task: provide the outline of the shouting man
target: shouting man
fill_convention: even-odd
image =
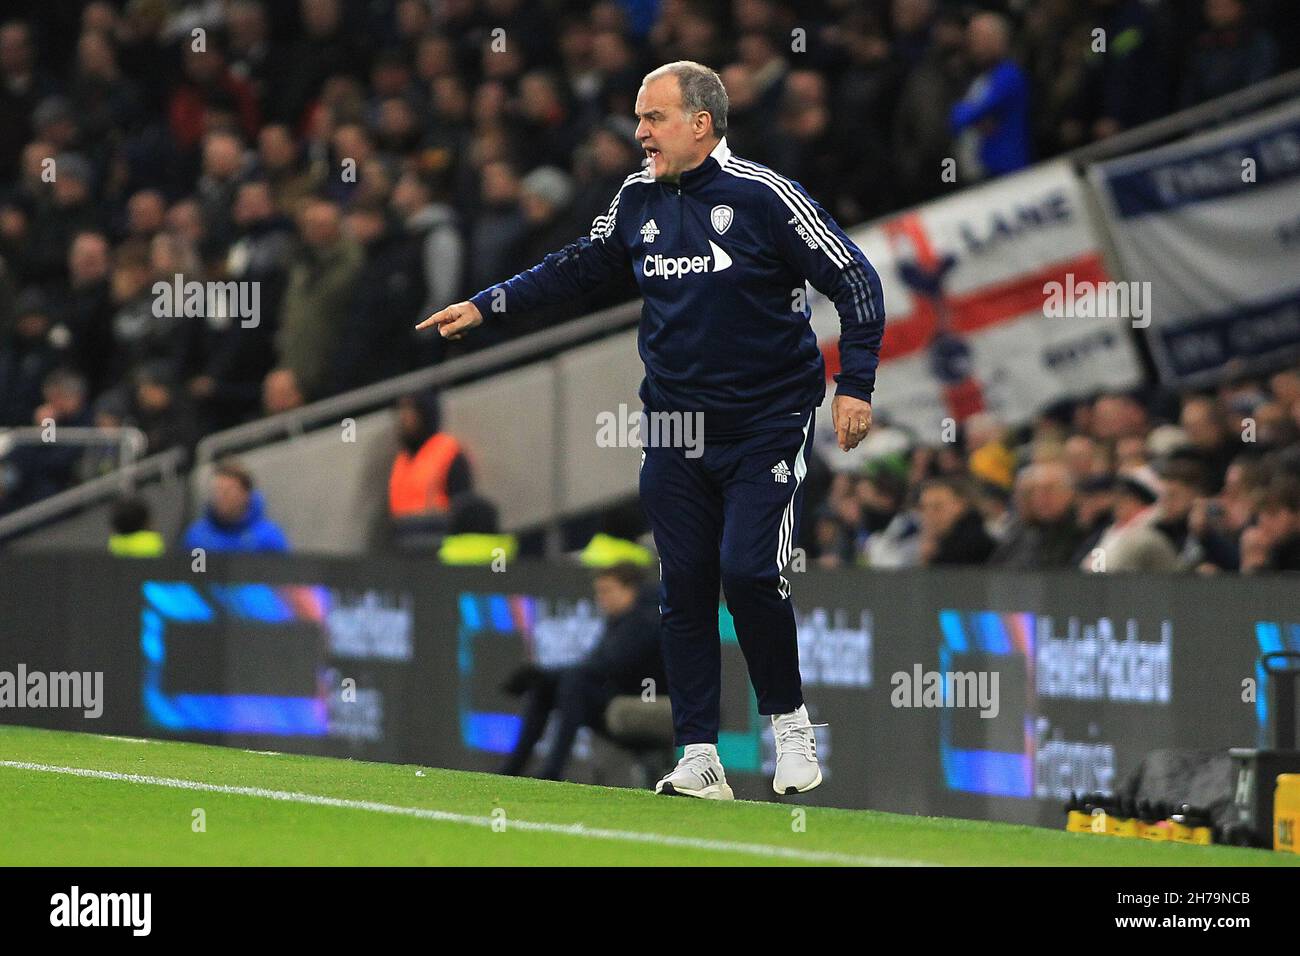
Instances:
[[[784,570],[797,540],[808,449],[825,389],[825,370],[805,296],[806,281],[834,302],[841,320],[840,360],[832,418],[840,449],[851,450],[867,435],[872,419],[871,401],[885,317],[879,277],[862,253],[800,185],[731,152],[726,141],[728,98],[718,74],[701,64],[683,61],[660,67],[645,77],[636,99],[637,137],[646,155],[642,171],[629,176],[588,235],[548,256],[538,265],[424,320],[448,338],[457,338],[492,314],[524,312],[571,299],[632,268],[644,299],[638,347],[646,372],[639,393],[647,415],[689,416],[702,427],[702,448],[652,442],[643,452],[639,487],[661,561],[660,605],[663,651],[677,743],[685,752],[676,768],[656,784],[657,793],[715,799],[732,798],[718,754],[721,662],[717,607],[720,588],[733,619],[761,713],[772,719],[777,755],[774,789],[779,795],[811,790],[821,782],[814,732],[802,697],[795,618]]]

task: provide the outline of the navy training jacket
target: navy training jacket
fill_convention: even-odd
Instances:
[[[842,325],[837,393],[871,400],[885,320],[883,296],[878,274],[855,244],[799,184],[731,153],[724,137],[702,164],[682,174],[678,183],[656,181],[648,168],[627,178],[605,214],[595,219],[590,234],[549,255],[533,267],[472,297],[487,322],[493,314],[525,312],[572,299],[632,267],[643,298],[638,348],[646,371],[639,395],[647,411],[703,412],[705,436],[728,438],[783,427],[802,428],[807,413],[825,398],[825,366],[810,324],[805,280],[835,303]]]

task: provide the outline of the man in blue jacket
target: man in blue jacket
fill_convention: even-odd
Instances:
[[[1029,82],[1024,72],[1011,56],[1011,29],[1006,19],[997,13],[981,13],[972,18],[967,29],[967,47],[972,60],[981,72],[974,78],[962,100],[951,109],[950,125],[957,142],[958,161],[963,177],[978,179],[992,178],[1024,168],[1030,164]]]
[[[644,298],[638,348],[646,370],[640,393],[651,435],[643,453],[639,488],[661,559],[660,604],[663,648],[677,744],[685,749],[678,766],[655,786],[658,793],[720,799],[733,797],[717,754],[721,665],[717,599],[721,587],[733,618],[761,713],[772,717],[777,755],[774,789],[780,794],[810,790],[821,782],[814,734],[801,691],[795,620],[784,570],[797,539],[807,452],[825,387],[825,372],[807,306],[806,280],[833,301],[841,318],[841,368],[831,412],[839,446],[847,451],[866,437],[885,314],[878,274],[833,220],[798,184],[731,153],[726,141],[728,97],[715,71],[683,60],[647,74],[636,98],[637,137],[646,155],[642,171],[627,177],[606,213],[596,218],[589,235],[549,255],[531,269],[435,314],[420,324],[455,339],[493,315],[527,311],[574,297],[631,268]]]
[[[261,492],[255,489],[251,473],[236,461],[224,461],[217,464],[211,482],[210,498],[203,515],[188,527],[183,538],[183,546],[188,552],[198,547],[211,552],[287,552],[289,544],[283,531],[265,515],[265,503]]]

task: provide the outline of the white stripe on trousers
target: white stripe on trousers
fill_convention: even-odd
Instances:
[[[788,598],[791,590],[789,583],[781,573],[792,555],[793,549],[794,509],[799,487],[806,474],[807,468],[804,455],[813,414],[811,411],[808,420],[803,429],[803,440],[795,458],[794,467],[795,486],[782,516],[778,537],[778,545],[776,562],[779,580],[778,591],[782,599]]]

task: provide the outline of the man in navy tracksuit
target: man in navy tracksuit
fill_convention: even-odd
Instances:
[[[645,300],[638,343],[646,374],[639,393],[650,421],[658,414],[690,415],[703,429],[703,448],[671,442],[646,446],[641,469],[641,495],[660,555],[662,638],[677,743],[686,750],[677,768],[656,785],[659,793],[719,799],[732,798],[717,752],[721,655],[718,627],[718,589],[725,594],[762,714],[771,715],[777,751],[776,793],[804,792],[821,783],[813,726],[803,704],[790,585],[782,575],[798,535],[801,493],[816,409],[824,398],[825,372],[805,297],[806,280],[833,301],[841,318],[840,367],[832,413],[839,446],[847,451],[864,439],[871,424],[871,400],[885,316],[879,276],[854,244],[800,185],[731,153],[726,142],[727,95],[716,72],[685,60],[659,68],[646,77],[637,97],[638,139],[648,156],[642,171],[628,177],[589,235],[548,256],[535,267],[432,316],[418,327],[438,326],[443,336],[455,339],[493,313],[523,312],[572,298],[631,268]]]

